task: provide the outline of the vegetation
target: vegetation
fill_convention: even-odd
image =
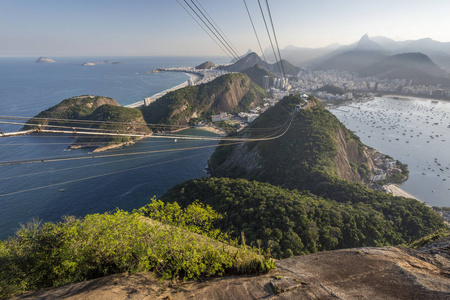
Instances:
[[[449,227],[444,229],[438,230],[430,234],[412,242],[406,245],[407,247],[415,249],[426,246],[428,244],[438,241],[442,239],[449,238],[450,236],[450,231]]]
[[[318,105],[317,107],[296,112],[290,130],[282,137],[278,139],[250,143],[244,148],[245,154],[257,154],[259,167],[257,173],[247,169],[245,163],[245,155],[241,156],[244,162],[227,160],[233,151],[239,148],[235,146],[225,146],[217,148],[211,158],[211,167],[214,176],[242,178],[267,182],[287,188],[308,189],[314,181],[323,179],[317,178],[316,173],[323,175],[337,177],[338,167],[336,160],[338,153],[338,134],[340,130],[348,143],[354,146],[357,155],[352,162],[358,167],[364,168],[364,164],[368,164],[364,152],[364,146],[356,135],[342,125],[336,117]],[[281,100],[279,104],[266,112],[248,126],[248,130],[243,130],[238,137],[258,137],[254,132],[259,132],[265,128],[285,128],[290,117],[290,113],[296,105],[303,100],[297,95],[292,95]]]
[[[50,126],[67,126],[66,130],[70,130],[77,127],[102,129],[106,131],[112,131],[122,133],[149,133],[150,131],[145,124],[142,113],[139,109],[122,107],[112,98],[97,96],[79,96],[64,100],[58,104],[40,113],[36,116],[28,121],[27,124],[39,124],[43,126],[47,126],[51,129],[56,128]],[[77,143],[86,143],[88,142],[101,143],[105,145],[127,142],[134,139],[130,137],[104,137],[100,138],[94,137],[85,137],[77,139]],[[110,124],[104,123],[88,122],[90,121],[100,121],[115,122]],[[86,123],[73,122],[69,120],[86,120]],[[36,128],[26,125],[24,129]],[[118,122],[125,124],[117,124]],[[60,119],[60,121],[53,119]]]
[[[150,130],[146,124],[141,111],[135,108],[128,108],[120,106],[115,106],[108,104],[106,104],[99,107],[91,114],[87,117],[89,120],[98,121],[115,122],[113,123],[102,123],[98,125],[94,123],[89,127],[93,128],[102,129],[106,131],[112,131],[120,133],[133,134],[131,133],[140,134],[149,134]],[[131,141],[136,138],[128,137],[114,136],[116,137],[94,138],[78,138],[77,142],[104,142],[107,144],[117,144]]]
[[[217,148],[210,159],[210,168],[213,176],[237,178],[266,182],[284,188],[308,191],[318,196],[357,208],[363,207],[366,212],[369,208],[378,214],[381,223],[388,222],[386,240],[379,240],[377,231],[367,237],[381,243],[397,244],[410,242],[444,227],[443,220],[429,207],[416,200],[397,197],[368,188],[359,182],[344,180],[339,176],[337,159],[339,143],[338,134],[345,135],[347,149],[353,148],[354,158],[349,159],[353,164],[346,169],[367,176],[368,167],[364,157],[364,146],[356,135],[347,129],[330,113],[317,105],[315,108],[295,112],[291,127],[286,134],[275,140],[261,141],[248,143],[243,146],[229,145]],[[286,123],[292,110],[300,101],[298,96],[285,97],[277,106],[270,109],[242,131],[236,136],[254,138],[262,129],[276,128]],[[251,131],[258,127],[259,131]],[[222,212],[218,207],[212,207]],[[342,243],[336,247],[343,247]],[[199,198],[207,203],[205,199]]]
[[[344,95],[346,93],[344,89],[333,85],[326,85],[321,88],[317,90],[326,92],[330,94],[339,95]]]
[[[35,118],[70,119],[88,119],[88,116],[93,113],[96,108],[104,104],[118,105],[114,99],[106,97],[96,96],[79,96],[63,100],[58,104],[46,110],[39,113]],[[69,125],[70,127],[70,123],[58,122],[49,122],[45,120],[31,119],[27,123],[36,124],[40,124],[47,125],[45,124]]]
[[[216,221],[217,225],[234,237],[238,237],[242,231],[250,243],[269,250],[277,258],[281,258],[329,250],[355,247],[392,245],[410,242],[439,228],[441,220],[431,211],[417,201],[387,196],[385,200],[394,202],[390,204],[350,201],[340,202],[319,197],[306,191],[288,190],[265,183],[240,179],[218,178],[204,178],[185,182],[174,187],[160,199],[169,202],[177,201],[182,207],[194,203],[197,199],[223,214],[224,218]]]
[[[211,226],[212,221],[221,217],[209,207],[196,203],[182,209],[176,204],[165,205],[158,200],[131,214],[120,210],[110,213],[88,215],[82,219],[67,216],[61,223],[46,223],[32,222],[24,226],[16,232],[16,237],[0,243],[0,297],[6,297],[24,291],[62,285],[121,272],[153,271],[162,278],[196,278],[202,276],[221,275],[225,273],[254,273],[265,272],[274,267],[273,261],[244,246],[239,246]],[[234,247],[219,242],[212,237],[220,237],[222,242],[231,243]],[[147,215],[161,222],[145,218],[141,215]]]
[[[232,73],[221,76],[206,84],[202,84],[197,86],[190,86],[171,92],[154,102],[149,106],[143,108],[143,112],[146,122],[154,124],[188,124],[191,119],[203,115],[207,115],[216,114],[222,112],[238,112],[245,111],[259,103],[262,103],[262,99],[265,95],[264,91],[251,81],[249,77],[243,74]],[[242,92],[242,98],[237,97]]]

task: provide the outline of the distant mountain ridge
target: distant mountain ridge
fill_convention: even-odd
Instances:
[[[320,65],[325,61],[335,56],[351,50],[356,50],[362,39],[367,47],[371,43],[373,51],[376,47],[380,51],[384,52],[388,55],[394,55],[404,53],[420,52],[426,55],[440,67],[450,73],[450,42],[442,42],[436,41],[430,38],[424,38],[416,40],[396,41],[386,37],[381,36],[369,37],[366,33],[360,41],[349,45],[332,44],[326,47],[314,48],[303,48],[292,46],[288,46],[280,50],[282,57],[297,65],[308,65],[315,66]],[[268,47],[264,53],[268,59],[273,58],[272,50]]]
[[[369,39],[365,34],[352,50],[336,54],[317,64],[318,68],[326,70],[332,69],[357,73],[361,76],[375,76],[379,78],[394,79],[402,79],[411,80],[416,84],[435,85],[439,84],[449,86],[448,74],[442,69],[429,57],[425,54],[420,52],[413,52],[394,54],[384,48],[379,44]],[[377,38],[383,43],[388,45],[394,43],[388,39],[382,38]]]

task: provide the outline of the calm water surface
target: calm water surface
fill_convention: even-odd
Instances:
[[[160,196],[176,184],[186,180],[205,176],[203,169],[217,142],[180,140],[176,144],[173,140],[153,139],[141,140],[132,146],[100,153],[110,156],[93,158],[88,149],[65,151],[74,140],[67,136],[33,135],[10,138],[0,138],[0,161],[21,160],[54,157],[85,158],[78,160],[0,166],[0,238],[3,239],[12,234],[19,225],[37,217],[44,221],[58,221],[62,215],[83,216],[88,213],[103,212],[118,208],[129,210],[143,206],[155,195]],[[0,115],[31,117],[67,98],[87,94],[107,96],[114,98],[122,105],[130,104],[186,81],[189,77],[182,73],[144,73],[159,67],[192,66],[213,58],[169,57],[133,57],[53,58],[58,62],[53,64],[34,64],[35,58],[0,58]],[[92,66],[79,66],[83,62],[104,60],[119,61],[125,64],[103,64]],[[0,124],[0,129],[5,132],[16,131],[20,126]],[[188,130],[188,134],[214,135],[203,131]],[[175,149],[179,151],[160,152]],[[183,149],[194,147],[199,149]]]
[[[372,101],[345,106],[331,110],[347,127],[355,132],[361,139],[363,143],[408,164],[410,172],[410,176],[408,180],[400,185],[400,187],[420,200],[434,206],[450,206],[450,102],[441,101],[433,102],[429,99],[403,98],[396,99],[388,97],[382,97]]]

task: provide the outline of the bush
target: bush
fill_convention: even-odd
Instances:
[[[209,236],[221,236],[224,242],[225,237],[211,227],[211,220],[221,217],[215,211],[198,203],[182,209],[176,204],[166,206],[158,200],[133,214],[120,210],[110,213],[88,215],[83,220],[67,216],[61,223],[45,223],[41,225],[35,221],[23,226],[16,233],[16,237],[0,243],[0,297],[4,297],[24,291],[62,285],[122,272],[153,271],[162,279],[180,278],[185,279],[203,276],[222,275],[226,272],[239,273],[253,273],[264,272],[274,267],[273,261],[244,246],[237,246],[237,242],[229,240],[234,247],[217,241]],[[159,222],[142,217],[144,212],[163,222]],[[188,229],[205,235],[189,232]],[[180,227],[167,225],[170,224],[180,225]]]

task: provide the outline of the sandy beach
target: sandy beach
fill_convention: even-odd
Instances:
[[[185,87],[188,86],[189,80],[178,85],[160,92],[155,94],[148,98],[150,98],[157,99],[163,96],[172,91],[174,91]],[[200,81],[202,77],[196,74],[185,72],[185,74],[189,76],[191,81],[195,83],[195,82]],[[143,100],[136,102],[125,106],[125,107],[132,108],[136,108],[144,105],[144,100]]]
[[[391,190],[392,195],[397,196],[405,197],[408,198],[412,198],[418,200],[417,198],[403,190],[401,188],[394,184],[393,184],[386,185],[386,187],[390,192]]]
[[[209,126],[198,126],[194,128],[197,129],[202,130],[215,133],[219,135],[224,136],[227,134],[224,130],[216,128],[217,127]]]

